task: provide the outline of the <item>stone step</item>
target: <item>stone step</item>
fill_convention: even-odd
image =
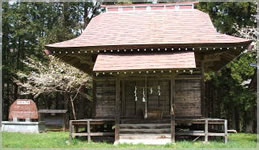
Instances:
[[[171,135],[169,134],[120,134],[120,139],[170,139],[171,137]]]
[[[171,139],[169,138],[165,138],[167,139],[121,139],[117,142],[120,144],[141,144],[156,145],[163,145],[171,143]]]

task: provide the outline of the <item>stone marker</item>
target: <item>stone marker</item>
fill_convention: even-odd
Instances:
[[[45,130],[45,126],[44,122],[39,121],[37,122],[31,122],[32,118],[34,121],[38,119],[38,113],[36,105],[33,101],[34,100],[26,99],[18,99],[10,106],[9,113],[9,117],[8,117],[10,121],[2,121],[2,126],[1,130],[7,132],[14,132],[33,133],[37,133],[44,132]]]
[[[32,101],[34,100],[26,99],[18,99],[10,106],[9,113],[9,120],[12,120],[23,119],[27,121],[31,120],[32,119],[38,119],[38,112],[36,104]]]

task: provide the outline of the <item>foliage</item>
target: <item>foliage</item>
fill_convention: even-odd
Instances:
[[[254,2],[202,2],[197,5],[198,9],[208,13],[210,16],[214,25],[217,29],[219,31],[223,33],[230,34],[230,35],[237,32],[237,31],[234,27],[235,23],[236,24],[241,28],[249,26],[256,26],[256,16],[255,18],[257,6],[257,2],[256,1]]]
[[[15,83],[13,79],[18,77],[16,75],[17,71],[30,72],[32,68],[27,66],[23,62],[28,56],[31,60],[40,61],[43,66],[48,66],[49,58],[43,53],[44,45],[51,43],[67,40],[78,36],[87,25],[91,18],[99,13],[99,3],[87,2],[74,2],[64,3],[60,2],[52,3],[38,3],[30,2],[26,3],[18,2],[3,2],[3,88],[3,95],[4,119],[7,119],[8,109],[13,100],[24,97],[19,93],[17,84]],[[71,70],[74,69],[70,66]],[[31,98],[29,95],[27,98]]]
[[[253,40],[253,44],[254,48],[250,51],[245,51],[238,57],[223,68],[218,72],[211,72],[206,74],[207,81],[209,81],[216,90],[217,88],[217,96],[220,102],[218,108],[220,109],[218,112],[217,117],[224,117],[233,123],[229,126],[238,130],[245,131],[246,124],[251,120],[254,120],[255,116],[253,115],[256,107],[256,94],[252,90],[248,89],[248,85],[244,83],[246,83],[252,79],[255,72],[255,68],[249,65],[252,63],[256,64],[256,58],[257,38],[258,32],[256,29],[256,3],[246,2],[241,2],[235,3],[226,2],[222,3],[199,3],[198,8],[202,10],[209,13],[216,28],[223,33],[229,34],[240,37]],[[241,127],[239,128],[239,124]]]
[[[210,141],[209,144],[204,144],[203,141],[198,141],[194,142],[190,141],[177,141],[176,144],[160,145],[147,145],[139,144],[135,145],[127,144],[114,145],[110,143],[93,143],[95,142],[88,143],[84,140],[74,139],[71,145],[68,143],[68,139],[69,133],[67,132],[50,132],[38,134],[34,134],[14,133],[3,132],[3,147],[6,148],[83,148],[96,149],[100,148],[105,149],[176,149],[189,148],[193,149],[210,148],[256,148],[256,134],[243,134],[245,133],[231,134],[229,136],[229,142],[225,145],[223,140]]]

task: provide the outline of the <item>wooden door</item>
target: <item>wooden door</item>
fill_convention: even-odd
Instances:
[[[154,115],[158,115],[159,116],[153,116],[154,117],[159,117],[160,114],[161,115],[163,115],[160,117],[164,117],[169,115],[170,105],[170,95],[169,80],[148,80],[147,91],[147,103],[148,109],[147,111],[149,115],[149,117],[153,117],[151,116]]]
[[[170,105],[170,99],[169,101],[170,95],[169,80],[148,79],[148,77],[145,81],[145,79],[141,80],[127,80],[123,83],[125,83],[124,91],[125,95],[124,101],[122,107],[125,110],[121,113],[127,118],[144,118],[146,113],[147,118],[152,117],[151,115],[155,113],[159,114],[159,113],[163,115],[163,116],[167,116],[169,115]]]
[[[145,109],[145,102],[143,102],[143,89],[145,85],[145,84],[144,80],[126,80],[125,83],[124,94],[125,92],[125,100],[123,108],[124,110],[124,116],[127,118],[143,118],[144,113]]]

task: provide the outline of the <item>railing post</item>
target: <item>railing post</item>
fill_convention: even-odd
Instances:
[[[69,123],[69,141],[72,142],[73,134],[72,120],[70,120]]]
[[[171,142],[174,143],[175,143],[175,116],[173,115],[171,115]]]
[[[205,143],[208,143],[208,119],[205,119]]]
[[[228,137],[226,136],[228,136],[227,129],[228,131],[227,124],[227,120],[224,120],[224,130],[225,136],[224,137],[225,141],[225,145],[228,141]]]
[[[90,121],[88,119],[87,124],[87,131],[88,135],[87,133],[88,139],[88,144],[91,140],[91,136],[90,127]]]

